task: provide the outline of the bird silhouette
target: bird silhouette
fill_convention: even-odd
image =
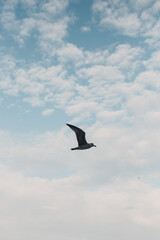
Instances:
[[[95,148],[96,146],[92,143],[87,143],[85,136],[85,132],[81,129],[77,127],[70,124],[65,124],[68,126],[75,132],[77,139],[78,143],[78,147],[72,148],[70,149],[73,150],[83,150],[88,149],[94,146]]]

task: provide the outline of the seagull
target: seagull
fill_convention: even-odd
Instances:
[[[85,132],[79,128],[70,124],[65,124],[68,126],[75,132],[77,139],[78,143],[78,147],[72,148],[70,149],[73,150],[83,150],[88,149],[94,146],[95,148],[96,146],[92,143],[87,143],[86,139],[85,138]]]

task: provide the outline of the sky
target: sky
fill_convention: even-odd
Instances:
[[[159,225],[160,219],[160,130],[159,126],[160,114],[160,0],[154,0],[0,0],[0,239],[5,240],[54,240],[140,240],[157,240],[160,235]],[[66,122],[75,125],[86,131],[87,142],[93,142],[97,147],[82,151],[71,151],[70,149],[77,146],[76,138],[74,132],[66,126]]]

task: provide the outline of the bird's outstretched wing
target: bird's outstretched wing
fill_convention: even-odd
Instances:
[[[65,124],[67,125],[75,132],[77,139],[79,147],[80,146],[86,144],[87,144],[87,142],[85,138],[85,132],[79,128],[75,126],[69,124]]]

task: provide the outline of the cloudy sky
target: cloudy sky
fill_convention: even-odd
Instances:
[[[160,217],[160,123],[160,0],[155,0],[0,0],[0,239],[5,240],[54,240],[133,240],[137,239],[158,240],[160,233],[159,227]],[[84,151],[71,151],[70,148],[78,146],[74,134],[65,124],[74,124],[84,129],[87,133],[87,141],[96,143],[97,147]]]

